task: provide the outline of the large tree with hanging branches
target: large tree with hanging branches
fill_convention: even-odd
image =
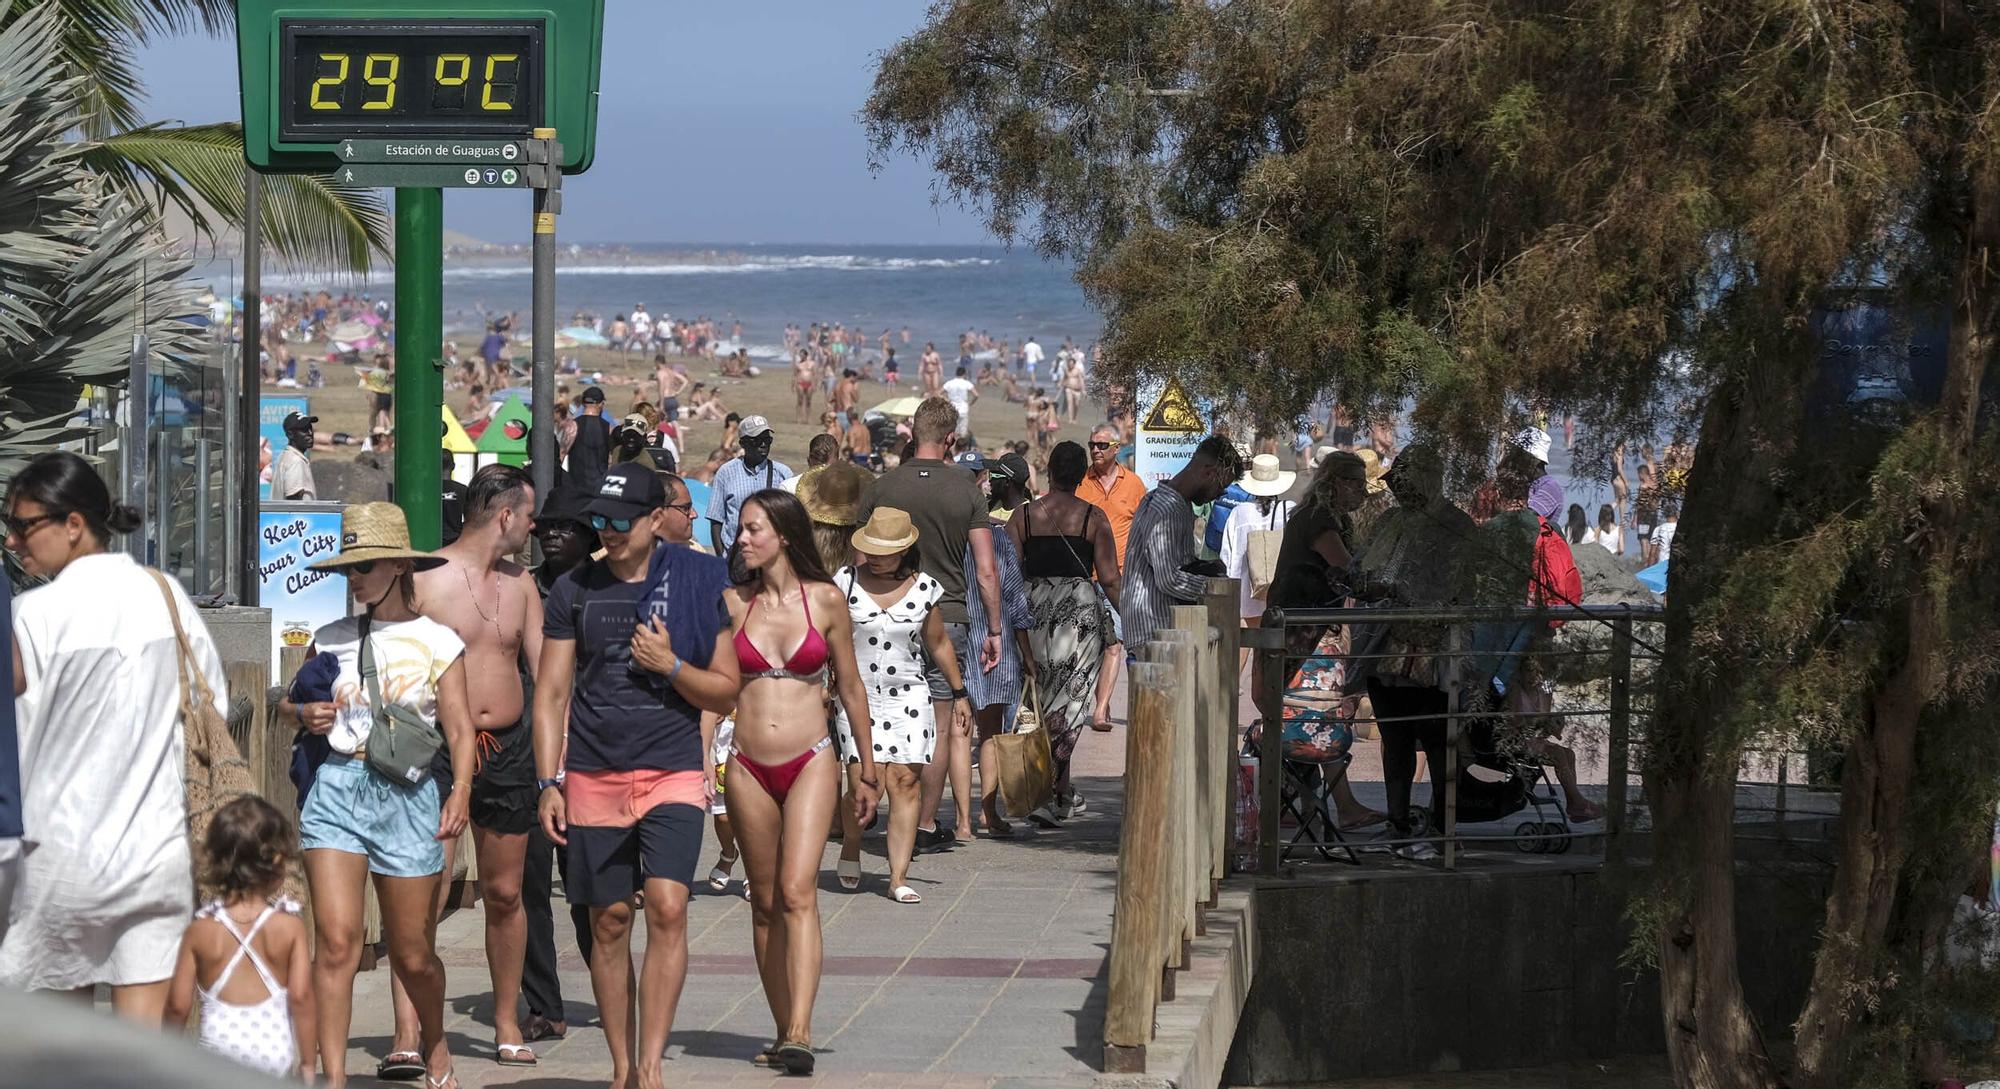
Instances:
[[[2000,309],[2000,12],[1967,0],[1755,0],[1715,5],[1632,0],[1318,0],[1193,5],[1172,0],[939,0],[922,29],[884,52],[865,116],[879,158],[911,152],[935,168],[939,197],[976,206],[996,233],[1077,262],[1081,282],[1106,315],[1106,372],[1118,380],[1165,372],[1274,426],[1294,422],[1322,392],[1377,413],[1413,404],[1417,426],[1476,450],[1529,403],[1577,413],[1606,442],[1677,422],[1699,436],[1671,573],[1664,682],[1644,761],[1657,855],[1651,890],[1633,901],[1640,952],[1660,970],[1665,1032],[1676,1079],[1690,1087],[1879,1084],[1935,1073],[1970,977],[1946,978],[1936,952],[1956,896],[1976,870],[2000,794],[2000,732],[1990,729],[2000,449],[1978,426]],[[1840,750],[1842,811],[1825,926],[1790,1068],[1773,1057],[1741,994],[1735,926],[1734,775],[1746,748],[1775,741]],[[1858,289],[1887,307],[1950,313],[1948,356],[1937,401],[1868,419],[1816,401],[1815,311]]]

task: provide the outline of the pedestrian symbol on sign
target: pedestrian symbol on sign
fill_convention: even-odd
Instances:
[[[467,185],[475,185],[479,184],[480,178],[480,171],[476,168],[470,168],[465,171],[464,178]]]

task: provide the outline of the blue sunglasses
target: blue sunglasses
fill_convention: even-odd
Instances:
[[[590,527],[599,532],[609,529],[621,533],[630,532],[638,518],[609,518],[605,516],[593,514],[589,518]]]

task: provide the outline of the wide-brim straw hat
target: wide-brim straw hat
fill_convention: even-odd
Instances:
[[[1293,488],[1297,475],[1294,471],[1282,470],[1278,458],[1271,454],[1260,454],[1250,459],[1249,471],[1237,483],[1246,492],[1255,497],[1273,497],[1285,495]]]
[[[862,523],[861,511],[873,480],[872,475],[850,461],[842,460],[808,470],[800,478],[796,494],[813,522],[839,526],[856,526]]]
[[[852,534],[851,543],[855,550],[867,555],[886,556],[904,552],[916,544],[919,535],[907,512],[893,507],[878,507],[872,513],[867,523]]]
[[[425,570],[444,565],[446,559],[412,548],[404,510],[392,503],[377,501],[348,506],[342,514],[340,551],[335,555],[307,564],[310,570],[335,570],[366,562],[401,560],[411,560],[415,570]]]
[[[1370,447],[1362,447],[1353,452],[1367,465],[1367,493],[1371,495],[1379,494],[1388,488],[1385,478],[1388,470],[1377,451]]]

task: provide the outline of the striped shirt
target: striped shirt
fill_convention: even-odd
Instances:
[[[1147,493],[1134,515],[1124,560],[1120,604],[1124,642],[1129,654],[1151,639],[1157,630],[1169,625],[1169,609],[1172,605],[1201,603],[1206,593],[1208,579],[1182,569],[1196,558],[1195,511],[1188,499],[1164,483]]]

